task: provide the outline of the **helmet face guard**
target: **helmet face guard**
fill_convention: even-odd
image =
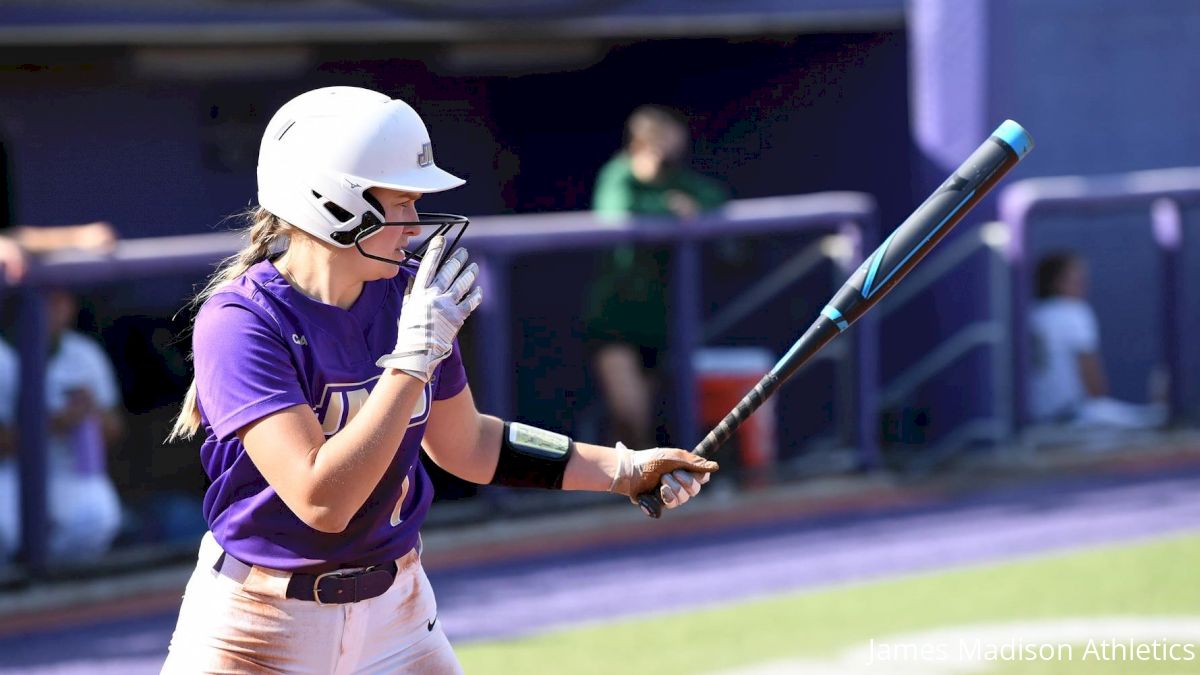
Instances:
[[[417,213],[418,221],[381,221],[370,211],[364,215],[362,224],[353,230],[333,233],[331,238],[337,243],[346,247],[353,245],[363,257],[400,266],[408,264],[412,260],[420,262],[433,236],[440,235],[448,237],[455,227],[460,227],[445,249],[444,257],[448,257],[455,247],[469,225],[469,218],[460,215],[444,213]],[[362,247],[361,243],[387,226],[406,227],[410,226],[433,227],[437,228],[423,240],[417,247],[406,250],[404,258],[399,260],[387,258],[369,253]]]

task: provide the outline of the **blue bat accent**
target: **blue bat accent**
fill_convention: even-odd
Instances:
[[[791,346],[786,354],[774,364],[770,372],[778,376],[785,370],[789,362],[804,346],[801,340],[797,340]]]
[[[1013,120],[1005,120],[996,130],[992,135],[998,138],[1012,148],[1019,158],[1023,158],[1032,148],[1033,144],[1032,139],[1026,130]]]
[[[840,331],[844,331],[848,326],[848,322],[843,319],[840,311],[833,307],[828,305],[823,308],[821,313],[835,323]]]
[[[881,259],[886,250],[887,245],[895,235],[895,232],[886,240],[877,257],[872,263],[872,267],[863,290],[863,297],[868,298],[889,281],[900,268],[937,233],[954,214],[975,194],[976,190],[972,190],[914,247],[879,283],[872,288],[870,283]]]
[[[900,230],[897,229],[886,239],[876,252],[866,277],[862,291],[862,296],[867,299],[870,295],[873,281],[876,275],[883,256],[886,252],[892,240]]]

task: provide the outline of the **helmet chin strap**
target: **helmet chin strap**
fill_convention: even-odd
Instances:
[[[363,217],[363,225],[355,232],[353,242],[360,255],[375,260],[403,267],[413,260],[419,263],[432,238],[438,235],[448,236],[456,225],[461,227],[445,250],[444,256],[448,257],[455,247],[469,225],[469,219],[460,215],[441,213],[418,213],[418,221],[381,222],[370,212]],[[417,248],[405,250],[405,258],[397,260],[368,253],[362,246],[362,241],[379,231],[383,226],[421,226],[426,227],[437,225],[436,230],[424,239]]]

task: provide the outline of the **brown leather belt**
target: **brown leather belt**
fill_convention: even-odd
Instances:
[[[353,603],[380,596],[390,588],[395,579],[398,568],[396,561],[355,570],[326,572],[321,574],[293,573],[288,582],[286,597],[321,604],[340,604]],[[227,553],[222,552],[214,565],[214,571],[221,572]]]

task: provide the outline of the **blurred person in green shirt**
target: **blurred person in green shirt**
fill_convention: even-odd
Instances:
[[[612,436],[636,449],[656,446],[655,428],[660,356],[667,344],[668,307],[666,298],[669,248],[624,244],[603,255],[583,319],[592,350],[592,364],[607,409]],[[625,148],[602,167],[597,179],[592,207],[600,217],[617,219],[628,216],[658,216],[687,219],[718,208],[728,199],[724,186],[686,166],[690,140],[686,120],[676,112],[659,106],[648,105],[637,108],[627,120]]]

